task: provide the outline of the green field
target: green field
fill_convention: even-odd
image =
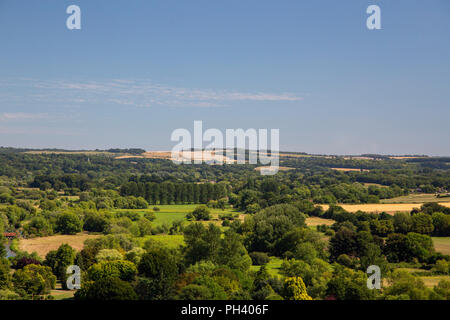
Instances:
[[[114,211],[131,211],[144,213],[147,212],[154,212],[156,218],[153,222],[154,225],[170,224],[175,221],[179,220],[183,220],[187,214],[193,211],[200,204],[189,204],[187,205],[151,205],[149,209],[117,209]],[[211,208],[210,210],[213,220],[220,214],[228,213],[239,214],[240,212],[235,209],[231,208],[227,208],[223,210],[219,209],[215,209]],[[153,207],[158,207],[161,211],[153,211]]]
[[[170,248],[176,248],[184,244],[184,236],[182,235],[169,235],[164,234],[160,235],[153,235],[140,238],[136,238],[140,243],[140,245],[144,245],[145,242],[150,239],[153,240],[163,243],[165,245]]]
[[[440,252],[447,255],[450,255],[450,237],[432,237],[432,238],[436,251]]]
[[[281,276],[279,272],[280,272],[280,268],[284,260],[276,257],[271,257],[270,260],[270,262],[266,264],[267,269],[269,274],[272,276]],[[250,268],[251,271],[258,271],[260,268],[260,266],[256,266],[252,265]]]
[[[438,198],[435,194],[411,194],[407,196],[403,196],[390,199],[385,199],[380,201],[381,203],[385,203],[389,204],[394,203],[420,203],[431,202],[450,202],[450,197],[442,197]]]

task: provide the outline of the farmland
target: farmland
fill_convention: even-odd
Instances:
[[[19,249],[29,253],[36,252],[40,257],[44,258],[46,254],[50,251],[58,249],[60,245],[65,243],[68,244],[76,250],[79,251],[83,248],[85,240],[89,239],[98,238],[100,235],[90,235],[83,233],[75,235],[58,235],[46,237],[42,237],[30,239],[21,239],[19,243]]]
[[[450,203],[447,198],[435,198],[433,191],[443,192],[449,187],[445,169],[423,170],[422,164],[410,163],[411,159],[374,160],[369,157],[322,157],[302,155],[283,158],[279,172],[272,176],[263,176],[254,168],[262,165],[220,166],[200,165],[178,166],[167,160],[113,149],[112,154],[56,151],[23,153],[8,149],[0,154],[0,229],[20,235],[8,246],[16,255],[8,254],[8,273],[16,276],[9,284],[22,299],[34,298],[20,290],[22,272],[37,280],[37,272],[58,278],[56,288],[50,281],[27,289],[43,298],[50,294],[56,299],[80,299],[79,293],[98,294],[86,286],[75,293],[63,289],[65,277],[60,266],[78,265],[95,290],[104,288],[96,274],[107,267],[130,270],[135,273],[123,279],[116,275],[114,281],[127,288],[130,295],[145,299],[188,299],[193,293],[216,299],[284,299],[283,284],[287,277],[302,277],[309,296],[319,300],[342,294],[333,287],[345,277],[363,280],[366,263],[382,263],[383,269],[408,271],[406,275],[424,281],[429,291],[421,287],[388,295],[384,292],[356,292],[362,300],[369,296],[378,299],[403,298],[421,289],[425,298],[442,294],[441,287],[445,285],[449,248],[448,218]],[[173,280],[164,287],[141,290],[156,277]],[[414,215],[373,215],[369,213],[409,211],[416,208]],[[403,272],[399,278],[389,279],[390,283],[402,283]],[[337,208],[329,209],[331,203],[340,204],[344,210]],[[430,193],[414,193],[420,187]],[[259,272],[263,264],[267,273]],[[161,296],[153,296],[156,289]]]
[[[316,226],[321,225],[325,225],[329,226],[336,222],[335,221],[330,219],[325,219],[317,217],[308,217],[305,222],[307,226],[315,227]]]
[[[431,238],[433,239],[434,246],[436,250],[437,251],[447,255],[450,255],[450,237],[435,237]]]
[[[396,212],[409,212],[415,208],[419,208],[423,203],[382,203],[378,204],[338,204],[347,211],[353,213],[359,211],[367,212],[372,213],[380,213],[384,212],[392,214]],[[439,204],[446,207],[450,208],[450,203],[446,202],[440,202]],[[324,210],[327,210],[329,207],[329,205],[321,205]]]
[[[436,202],[443,203],[450,202],[450,196],[448,197],[438,197],[434,194],[411,194],[407,196],[396,197],[391,199],[387,199],[381,200],[382,203],[387,204],[403,203],[406,204],[421,204],[429,202]]]

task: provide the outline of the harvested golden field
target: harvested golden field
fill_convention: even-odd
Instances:
[[[421,277],[419,278],[422,279],[426,287],[431,288],[432,288],[437,285],[441,280],[445,280],[450,281],[450,276],[446,275],[442,275],[440,276]]]
[[[348,168],[330,168],[333,170],[346,172],[350,172],[354,171],[359,172],[368,172],[371,170],[364,169]]]
[[[65,243],[68,244],[76,250],[79,251],[84,247],[84,240],[100,237],[100,235],[90,235],[83,233],[75,235],[59,235],[29,239],[21,239],[19,242],[19,250],[25,251],[29,253],[36,252],[40,257],[45,258],[46,254],[50,251],[58,249],[59,246]]]
[[[386,212],[392,214],[396,212],[410,212],[414,208],[420,208],[423,203],[399,203],[391,204],[382,203],[378,204],[337,204],[349,212],[354,212],[361,211],[373,213],[377,213]],[[326,211],[330,206],[325,204],[320,206]],[[439,204],[450,208],[450,203],[439,203]]]
[[[255,169],[256,171],[269,170],[274,170],[269,166],[262,166],[260,167],[256,167]],[[279,172],[280,171],[284,171],[293,170],[296,168],[284,167],[278,167]]]
[[[418,194],[411,194],[406,196],[396,197],[394,198],[381,200],[382,203],[413,203],[422,204],[426,202],[450,202],[450,196],[448,197],[439,197],[439,198],[434,194],[416,193]]]
[[[423,157],[407,156],[393,156],[388,158],[393,159],[400,159],[398,160],[405,159],[423,159],[428,157]]]
[[[336,221],[329,219],[325,219],[317,217],[308,217],[305,222],[307,226],[328,225],[327,226],[331,225]]]
[[[209,161],[216,160],[220,162],[225,162],[227,158],[224,153],[223,155],[217,152],[206,150],[204,151],[180,151],[174,158],[171,151],[150,151],[143,153],[140,155],[123,155],[115,157],[115,159],[130,159],[135,158],[158,159],[173,160],[182,161],[186,159],[193,160],[198,160]],[[235,162],[235,159],[230,161]]]
[[[37,150],[33,151],[26,151],[23,153],[32,154],[52,154],[71,155],[113,155],[116,153],[113,153],[105,151],[61,151],[43,150]]]

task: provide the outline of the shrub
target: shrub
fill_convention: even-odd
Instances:
[[[96,260],[99,262],[103,261],[107,261],[122,260],[123,258],[123,256],[118,250],[114,249],[101,249],[96,256]]]
[[[107,219],[101,215],[93,213],[86,216],[84,223],[83,228],[85,231],[94,232],[104,232],[108,229],[109,223]]]
[[[118,278],[112,277],[105,277],[107,278],[102,278],[94,282],[89,283],[84,287],[76,292],[74,296],[76,300],[136,300],[137,296],[130,284]]]
[[[137,269],[135,264],[129,261],[123,260],[116,260],[114,261],[103,261],[93,265],[89,268],[87,272],[87,276],[90,281],[97,281],[103,278],[109,278],[111,277],[118,278],[124,281],[133,281],[137,273]]]
[[[249,255],[252,261],[252,264],[255,265],[262,265],[267,264],[270,260],[269,256],[266,253],[262,252],[253,252],[249,254]]]
[[[192,213],[193,216],[197,221],[202,220],[210,220],[210,211],[208,207],[204,205],[203,205],[196,207]]]
[[[312,300],[312,299],[308,294],[306,290],[306,287],[301,277],[289,277],[285,279],[284,288],[284,298],[288,300]]]
[[[29,257],[23,257],[14,262],[13,268],[16,269],[22,269],[26,266],[32,264],[37,265],[41,265],[41,262],[36,259]]]
[[[69,212],[68,212],[60,214],[57,218],[55,231],[64,234],[72,235],[82,231],[82,228],[83,224],[79,217],[75,213]]]

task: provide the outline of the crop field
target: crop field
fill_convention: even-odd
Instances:
[[[43,154],[50,155],[48,154],[68,155],[107,155],[111,156],[116,155],[118,154],[104,151],[62,151],[42,150],[37,150],[33,151],[26,151],[23,153],[32,154]]]
[[[448,197],[442,197],[438,198],[435,194],[411,194],[407,196],[395,197],[397,198],[387,199],[381,200],[381,202],[386,204],[403,203],[415,203],[420,204],[428,202],[442,202],[440,203],[450,202],[450,196]]]
[[[450,237],[432,237],[433,242],[434,244],[435,250],[444,254],[449,255],[450,255]]]
[[[450,281],[450,276],[446,275],[442,275],[438,276],[424,276],[419,278],[422,279],[426,287],[431,288],[432,288],[437,285],[441,280],[445,280]]]
[[[335,221],[330,219],[326,219],[317,217],[308,217],[305,222],[307,226],[312,227],[314,227],[318,225],[325,225],[329,226],[333,224],[334,224]]]
[[[394,203],[390,204],[386,203],[382,203],[378,204],[337,204],[349,212],[355,212],[360,211],[372,213],[379,213],[384,212],[392,214],[396,212],[409,212],[415,208],[420,208],[423,203]],[[440,202],[439,204],[450,208],[450,202]],[[329,205],[321,205],[324,210],[327,210],[329,207]]]
[[[50,251],[58,249],[60,245],[65,243],[68,244],[76,250],[79,251],[84,247],[84,240],[91,239],[99,237],[101,235],[89,235],[85,233],[81,233],[76,235],[56,235],[47,237],[43,237],[30,239],[21,239],[19,242],[19,249],[29,253],[36,252],[40,257],[45,258],[46,254]]]
[[[367,172],[370,170],[365,169],[351,168],[329,168],[336,171],[349,172]]]

